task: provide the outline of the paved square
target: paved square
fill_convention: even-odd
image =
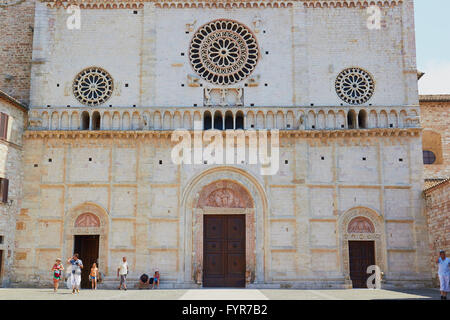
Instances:
[[[94,291],[86,289],[81,290],[79,294],[72,295],[71,290],[67,289],[61,289],[55,294],[51,288],[36,288],[30,289],[2,288],[0,291],[0,300],[440,300],[439,290],[433,289],[407,290],[398,291],[388,290],[353,289],[351,290],[304,290],[282,289],[194,289],[190,290],[182,289],[171,289],[137,290],[133,289],[125,291],[113,290],[100,290]]]

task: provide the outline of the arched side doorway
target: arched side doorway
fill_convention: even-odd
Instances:
[[[84,203],[71,209],[66,216],[64,227],[64,237],[65,241],[64,248],[65,255],[68,257],[73,254],[75,250],[79,253],[84,265],[84,269],[82,275],[82,285],[86,286],[88,279],[88,275],[90,268],[90,264],[96,261],[102,273],[108,274],[108,241],[109,217],[106,211],[100,206],[94,203]]]
[[[359,207],[351,209],[342,215],[339,223],[339,227],[341,238],[341,243],[340,247],[342,260],[343,272],[346,284],[355,288],[366,288],[366,280],[371,275],[366,273],[368,265],[377,265],[382,271],[386,271],[386,259],[385,254],[386,242],[384,230],[384,220],[378,213],[371,209]]]
[[[203,284],[204,256],[204,222],[205,216],[244,216],[245,226],[245,284],[263,283],[267,277],[264,267],[268,262],[268,257],[264,250],[267,246],[263,231],[267,229],[265,218],[268,206],[264,190],[255,178],[241,169],[233,167],[218,167],[206,171],[197,176],[188,183],[184,190],[182,205],[184,212],[183,216],[185,228],[182,238],[184,245],[184,252],[180,254],[185,271],[184,278],[179,280],[189,283]]]

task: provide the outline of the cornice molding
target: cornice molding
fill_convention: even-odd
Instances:
[[[41,2],[46,3],[49,8],[57,8],[61,7],[66,8],[70,5],[78,5],[82,9],[138,9],[143,8],[146,2],[154,3],[155,7],[160,8],[222,8],[226,9],[235,8],[287,8],[292,7],[296,4],[308,8],[365,8],[371,5],[377,5],[381,7],[394,7],[402,4],[404,0],[365,1],[357,0],[255,0],[163,0],[71,0],[67,1],[53,0],[40,0]]]
[[[280,137],[295,138],[306,138],[321,139],[326,138],[330,139],[337,138],[363,138],[386,137],[390,138],[395,137],[419,137],[422,130],[421,128],[406,128],[402,129],[396,128],[385,128],[381,129],[348,130],[279,130]],[[127,139],[150,138],[170,138],[174,130],[126,131],[117,131],[113,130],[105,131],[89,131],[85,130],[81,131],[38,131],[28,130],[24,132],[24,139],[110,139],[123,138]],[[225,137],[226,131],[221,131]],[[195,132],[192,130],[188,130],[192,134]],[[269,137],[270,135],[270,130],[267,130]],[[244,130],[246,132],[251,130]]]

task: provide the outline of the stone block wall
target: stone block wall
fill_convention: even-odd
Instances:
[[[424,129],[423,134],[423,150],[428,150],[433,152],[436,156],[436,162],[433,164],[424,166],[424,175],[425,179],[445,179],[450,177],[450,99],[450,95],[434,95],[430,96],[421,96],[420,100],[421,114],[421,125]]]
[[[0,96],[0,112],[9,115],[7,140],[0,139],[0,177],[9,179],[8,203],[0,203],[0,236],[4,239],[0,244],[0,249],[2,256],[2,264],[0,267],[0,286],[7,286],[14,272],[13,266],[14,262],[15,242],[15,229],[16,219],[20,211],[23,196],[22,191],[23,176],[22,165],[22,155],[23,149],[22,136],[27,119],[26,109],[22,106],[18,106],[16,102],[12,101],[8,98]]]
[[[439,283],[438,281],[436,259],[438,258],[440,250],[445,250],[449,256],[450,254],[450,180],[447,180],[424,191],[425,196],[430,243],[430,256],[432,269],[432,273],[435,284]]]
[[[20,1],[8,1],[10,5],[0,7],[0,62],[0,89],[22,102],[28,103],[30,98],[30,87],[32,58],[33,42],[34,20],[35,0],[24,0]]]

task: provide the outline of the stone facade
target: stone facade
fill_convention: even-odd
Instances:
[[[436,157],[436,162],[433,164],[424,166],[424,175],[425,179],[445,179],[450,177],[450,119],[450,95],[429,95],[420,97],[421,113],[421,124],[424,129],[423,134],[423,150],[428,150],[433,152]]]
[[[439,281],[437,273],[437,269],[436,260],[439,255],[439,250],[444,250],[448,253],[450,253],[450,180],[448,179],[424,191],[426,202],[426,206],[429,229],[430,239],[431,264],[432,268],[433,278],[436,285],[438,285]]]
[[[33,0],[22,0],[16,1],[6,1],[7,5],[0,4],[0,38],[0,89],[6,93],[24,103],[29,103],[32,57],[35,1]]]
[[[36,3],[31,78],[29,122],[24,138],[23,177],[23,199],[15,230],[16,243],[11,281],[14,286],[46,286],[49,281],[48,270],[56,257],[68,258],[74,251],[74,235],[99,235],[99,266],[105,276],[104,287],[115,285],[116,266],[125,254],[131,265],[130,281],[136,281],[142,273],[160,269],[163,287],[201,287],[204,263],[202,216],[218,214],[246,214],[246,287],[351,287],[348,241],[374,241],[375,260],[383,272],[386,286],[420,287],[430,283],[427,224],[422,197],[423,184],[422,143],[417,85],[412,1],[385,1],[380,7],[382,19],[379,30],[368,29],[366,5],[359,1],[216,1],[81,2],[81,29],[68,29],[68,14],[61,2],[47,1]],[[248,156],[239,164],[178,165],[171,161],[173,129],[185,128],[190,136],[196,135],[196,122],[204,127],[242,129],[249,136],[256,129],[280,129],[279,171],[274,175],[262,175],[260,165],[252,165]],[[209,81],[200,67],[194,71],[192,38],[200,28],[219,19],[241,25],[257,43],[257,64],[242,81],[226,86],[216,85],[221,79]],[[349,68],[369,79],[366,100],[357,104],[341,99],[336,79]],[[93,95],[81,101],[84,71],[90,69],[103,79],[105,98],[100,104],[88,104]],[[228,46],[221,54],[232,60],[234,49]],[[246,46],[242,39],[233,38],[237,44]]]
[[[0,139],[0,178],[5,178],[9,180],[8,203],[0,203],[0,236],[2,240],[0,244],[1,263],[0,268],[0,285],[5,286],[9,285],[11,276],[14,272],[13,258],[15,253],[14,228],[22,203],[22,190],[23,176],[22,163],[23,141],[22,137],[27,121],[27,108],[15,99],[0,91],[0,112],[8,115],[7,139]]]
[[[428,221],[430,244],[431,267],[433,274],[434,284],[439,285],[437,274],[436,258],[442,249],[450,253],[450,189],[449,185],[450,169],[450,133],[449,129],[450,125],[450,95],[428,95],[424,96],[420,96],[421,112],[421,124],[424,129],[423,134],[423,151],[432,151],[436,158],[435,162],[424,166],[425,189],[424,194],[426,205],[426,212]]]

